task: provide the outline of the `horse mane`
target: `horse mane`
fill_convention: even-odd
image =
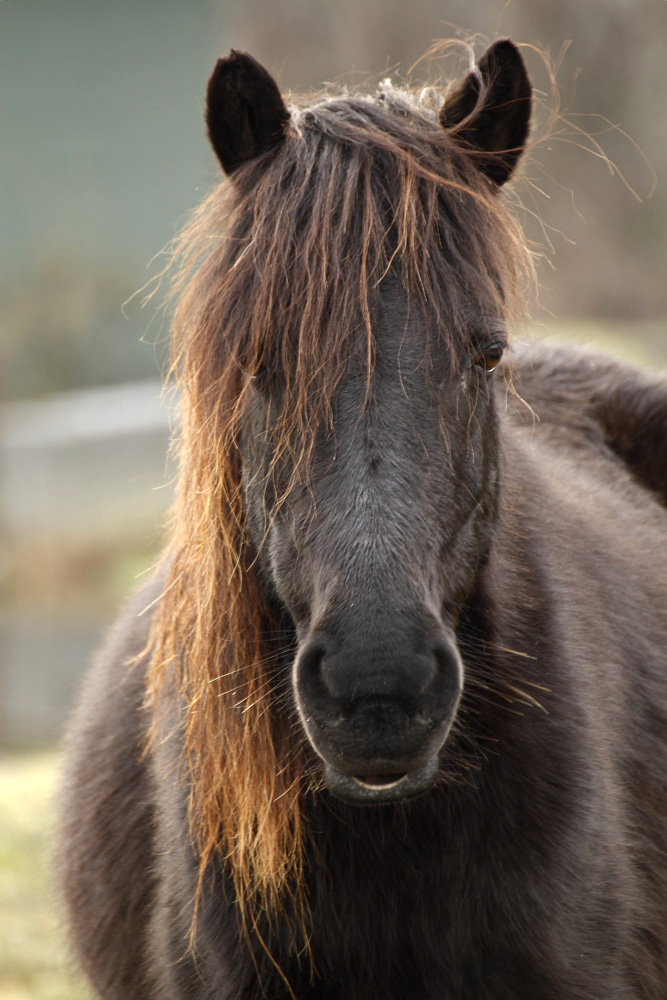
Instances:
[[[230,874],[242,912],[273,914],[291,898],[299,922],[307,910],[301,894],[305,837],[302,801],[316,781],[289,708],[276,691],[276,664],[286,645],[247,537],[239,441],[252,397],[252,376],[268,370],[283,386],[269,440],[273,462],[288,462],[295,479],[306,476],[316,430],[331,421],[331,403],[349,360],[360,358],[369,379],[374,366],[374,319],[379,311],[383,279],[390,271],[399,281],[410,307],[423,315],[428,337],[437,337],[448,347],[453,367],[468,341],[470,305],[480,301],[492,304],[497,316],[511,316],[519,307],[533,266],[528,246],[503,197],[475,166],[475,152],[440,125],[432,91],[417,93],[383,84],[375,96],[348,93],[293,103],[285,142],[242,168],[213,191],[180,234],[174,252],[178,262],[173,285],[178,301],[173,323],[172,368],[181,399],[180,475],[166,560],[166,583],[155,610],[150,641],[149,696],[154,708],[153,740],[163,736],[164,706],[176,711],[184,747],[191,835],[200,860],[200,884],[213,859],[221,860]]]

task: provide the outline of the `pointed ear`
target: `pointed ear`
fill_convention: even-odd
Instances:
[[[504,184],[512,174],[524,149],[529,132],[532,86],[522,57],[516,46],[510,40],[499,40],[490,47],[480,60],[475,70],[468,74],[456,91],[446,100],[440,114],[440,123],[445,129],[450,129],[470,147],[488,155],[479,157],[479,168],[498,185]]]
[[[273,77],[249,54],[232,50],[229,56],[219,59],[208,82],[205,117],[210,141],[225,173],[230,174],[244,163],[254,159],[283,141],[289,114]]]

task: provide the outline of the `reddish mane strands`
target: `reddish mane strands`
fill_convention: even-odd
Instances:
[[[424,312],[429,337],[446,338],[454,367],[468,336],[466,319],[475,300],[492,305],[499,317],[516,310],[533,267],[523,236],[500,196],[474,166],[474,155],[438,124],[436,113],[413,96],[385,85],[377,97],[345,96],[294,110],[285,143],[243,169],[212,193],[182,233],[174,253],[180,262],[173,288],[180,299],[173,327],[173,368],[181,393],[180,484],[175,507],[166,586],[153,623],[150,692],[155,705],[163,689],[180,694],[190,787],[190,828],[204,868],[217,852],[227,858],[240,905],[275,912],[285,894],[292,895],[298,920],[304,921],[305,903],[300,897],[303,832],[299,802],[306,782],[302,749],[286,719],[272,705],[269,637],[276,624],[262,599],[246,537],[238,441],[250,400],[252,374],[265,367],[281,378],[284,401],[272,430],[274,454],[289,453],[297,471],[306,473],[317,427],[326,420],[342,373],[353,356],[363,357],[369,379],[374,359],[373,318],[380,304],[380,281],[390,269],[397,274],[410,304]],[[162,720],[156,711],[153,734],[158,736]]]

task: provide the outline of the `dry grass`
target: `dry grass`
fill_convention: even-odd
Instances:
[[[49,842],[53,827],[53,792],[57,776],[58,757],[54,752],[0,757],[0,928],[0,1000],[88,1000],[91,995],[69,969],[66,946],[59,925],[48,863]]]

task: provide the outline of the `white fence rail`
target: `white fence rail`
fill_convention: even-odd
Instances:
[[[58,543],[80,545],[109,541],[122,537],[140,537],[166,509],[171,495],[168,483],[172,474],[166,461],[171,412],[160,398],[160,383],[151,381],[69,393],[41,400],[8,404],[0,408],[0,527],[8,539],[45,536]]]

